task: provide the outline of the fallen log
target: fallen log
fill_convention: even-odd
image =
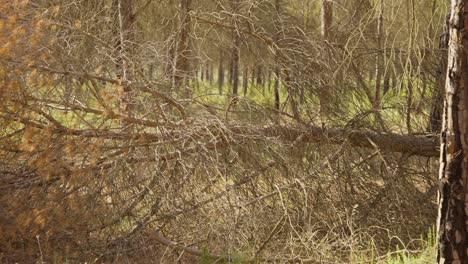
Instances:
[[[408,153],[412,155],[427,157],[439,157],[439,138],[435,135],[421,135],[399,134],[387,132],[381,132],[352,130],[333,128],[328,129],[316,127],[269,126],[253,128],[239,126],[231,127],[232,132],[242,135],[262,135],[268,137],[274,137],[279,139],[277,140],[288,141],[298,143],[312,143],[335,144],[340,144],[347,143],[353,146],[367,148],[378,148],[384,151],[393,152]]]

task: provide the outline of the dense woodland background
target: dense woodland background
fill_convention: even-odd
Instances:
[[[432,260],[435,256],[434,230],[437,208],[438,133],[440,126],[446,68],[448,1],[430,0],[96,0],[0,0],[0,263],[242,263],[246,262],[371,263],[399,263],[398,259]]]

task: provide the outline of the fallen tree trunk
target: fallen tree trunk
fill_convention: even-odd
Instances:
[[[242,136],[258,136],[277,137],[281,140],[292,141],[299,143],[310,143],[341,144],[346,142],[351,145],[359,147],[370,148],[379,148],[385,151],[407,153],[418,156],[433,157],[439,157],[439,138],[435,136],[421,135],[402,135],[394,133],[385,133],[369,131],[352,130],[336,128],[304,127],[280,126],[274,126],[262,127],[233,125],[226,128]],[[158,92],[149,85],[126,82],[88,73],[73,72],[53,69],[41,66],[31,66],[50,73],[75,76],[98,80],[113,84],[126,86],[143,91],[163,100],[178,109],[185,119],[186,115],[184,108],[174,99],[168,95]],[[130,123],[146,126],[159,126],[165,124],[145,119],[131,118],[125,115],[120,115],[119,117]],[[95,133],[89,133],[92,131],[73,131],[76,135],[86,133],[93,137],[102,137]],[[108,131],[100,131],[100,135],[109,135],[116,136]],[[143,135],[147,138],[151,136],[151,132],[133,136],[139,137]],[[102,115],[104,111],[93,110],[93,114]],[[64,131],[57,131],[63,134],[71,129]],[[159,135],[155,135],[155,140],[159,140]],[[83,111],[91,109],[88,108],[84,109],[77,109]],[[8,117],[0,116],[0,118],[10,119]]]
[[[260,137],[276,138],[280,141],[290,142],[295,144],[304,143],[339,144],[349,144],[353,146],[373,149],[378,148],[383,151],[406,153],[417,156],[430,157],[438,157],[439,153],[439,142],[438,137],[434,137],[410,135],[403,135],[392,133],[383,133],[368,131],[363,131],[340,129],[335,128],[329,129],[314,127],[271,126],[267,127],[240,126],[231,126],[227,128],[236,135],[254,140]],[[179,156],[180,152],[176,153],[169,153],[156,158],[146,157],[138,159],[136,158],[129,158],[124,161],[127,163],[152,162],[151,161],[172,159]],[[112,167],[112,163],[104,163],[80,169],[82,171],[93,169],[97,170],[107,169]],[[4,183],[0,189],[6,189],[16,186],[22,188],[30,185],[24,185],[17,186],[17,181]],[[204,146],[209,149],[215,146],[222,147],[222,144],[215,144],[211,143]],[[189,154],[198,149],[192,148],[181,152]],[[54,177],[49,182],[55,182],[60,177]],[[64,133],[64,130],[56,130],[56,133]],[[39,180],[36,184],[43,184]],[[138,138],[137,134],[133,137]]]
[[[316,127],[302,127],[280,126],[273,126],[253,129],[251,128],[238,126],[230,128],[235,132],[242,135],[261,135],[269,137],[276,137],[280,140],[298,143],[312,143],[335,144],[340,144],[347,143],[353,146],[368,148],[378,148],[384,151],[407,153],[418,156],[431,157],[439,157],[439,140],[437,136],[419,135],[402,135],[394,133],[385,133],[369,131],[350,130],[333,128],[327,129]]]

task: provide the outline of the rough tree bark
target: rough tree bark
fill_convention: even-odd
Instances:
[[[416,38],[416,25],[415,4],[414,0],[407,1],[407,10],[408,30],[409,40],[408,49],[408,53],[406,57],[405,69],[407,78],[408,78],[407,82],[406,109],[406,125],[408,133],[412,133],[412,126],[411,119],[412,121],[411,115],[413,108],[413,95],[414,91],[413,86],[415,75],[411,66],[411,61],[414,45]]]
[[[116,49],[118,52],[117,67],[119,71],[119,77],[125,81],[132,81],[132,74],[129,65],[128,58],[131,52],[134,41],[134,23],[135,18],[133,8],[133,0],[114,0],[112,3],[117,11],[117,19],[119,31],[118,32],[118,38],[116,44]],[[130,88],[125,86],[121,95],[120,93],[120,102],[122,111],[130,115],[131,115],[134,109],[134,97]]]
[[[220,47],[220,54],[218,70],[218,88],[220,96],[222,93],[222,89],[224,85],[224,81],[225,75],[224,77],[225,72],[224,67],[224,53],[222,47]]]
[[[232,70],[231,74],[233,90],[232,91],[234,96],[238,96],[239,78],[239,69],[240,47],[240,37],[238,29],[234,29],[232,33],[233,35],[232,52],[231,56],[232,62],[231,60]],[[240,4],[240,0],[231,0],[232,10],[235,15],[239,12]],[[236,24],[236,22],[233,23]]]
[[[332,27],[333,11],[333,1],[331,0],[322,0],[321,13],[321,32],[322,36],[325,40],[329,40],[331,28]]]
[[[383,65],[383,58],[384,60],[383,51],[384,53],[383,44],[383,36],[384,38],[383,23],[384,1],[380,0],[379,7],[378,19],[377,24],[377,45],[378,49],[376,57],[376,70],[375,75],[376,77],[374,91],[374,100],[373,105],[375,109],[379,109],[381,102],[381,84]]]
[[[440,184],[438,227],[439,242],[438,257],[438,264],[459,264],[468,263],[468,217],[468,112],[468,7],[468,0],[452,0],[449,27],[449,49],[448,54],[447,77],[445,88],[444,114],[442,123],[439,184]]]
[[[444,93],[444,88],[446,79],[447,67],[447,54],[449,37],[448,28],[449,27],[448,20],[449,18],[447,17],[446,25],[444,31],[441,35],[439,41],[439,50],[440,54],[438,69],[437,73],[430,112],[429,120],[427,128],[427,132],[439,133],[441,129],[441,124]]]
[[[190,72],[190,61],[189,61],[191,50],[190,51],[189,39],[191,19],[190,17],[191,3],[192,0],[182,0],[180,5],[181,9],[181,29],[178,46],[177,57],[176,61],[175,84],[176,88],[185,87],[186,91],[187,95],[189,92],[187,84],[189,78]]]
[[[274,106],[276,110],[279,110],[280,106],[280,98],[279,91],[280,73],[280,68],[278,64],[276,65],[275,66],[275,74],[274,79],[275,77],[274,86],[274,92],[275,102],[275,106]]]
[[[436,137],[429,137],[418,135],[403,135],[392,133],[385,133],[370,131],[349,130],[345,129],[316,127],[311,126],[307,127],[298,127],[273,125],[268,127],[242,126],[234,126],[228,127],[238,135],[256,135],[260,134],[267,137],[275,138],[275,140],[294,142],[295,144],[304,143],[337,144],[341,144],[345,143],[353,146],[373,149],[377,148],[383,151],[406,153],[417,156],[432,157],[437,157],[439,153],[439,145]]]

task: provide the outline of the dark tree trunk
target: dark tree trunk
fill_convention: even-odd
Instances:
[[[300,105],[303,105],[305,102],[305,87],[301,86],[300,91]]]
[[[391,84],[392,90],[396,95],[397,89],[397,80],[396,75],[394,72],[391,77]]]
[[[383,93],[384,95],[387,94],[390,89],[390,77],[387,73],[384,78],[383,87]]]
[[[408,133],[411,134],[412,132],[411,113],[412,113],[413,105],[413,85],[412,76],[409,76],[408,79],[407,89],[406,102],[406,108],[407,106],[406,113],[406,125]]]
[[[275,109],[279,111],[280,109],[280,100],[279,87],[280,73],[281,71],[279,57],[278,52],[276,52],[275,59],[274,73],[275,77],[274,88],[274,95],[275,101],[274,105]],[[275,24],[274,22],[275,27],[274,42],[279,49],[279,45],[280,35],[282,30],[281,21],[281,0],[275,0]],[[287,72],[286,76],[289,77],[289,75]]]
[[[322,0],[321,13],[321,32],[322,36],[325,40],[329,40],[332,25],[333,17],[333,1],[331,0]]]
[[[416,17],[415,14],[415,0],[409,0],[411,1],[406,1],[407,5],[406,12],[407,10],[407,16],[408,26],[407,26],[409,38],[408,50],[405,65],[405,69],[407,81],[406,107],[406,125],[408,133],[411,134],[412,132],[412,127],[411,116],[413,109],[413,101],[414,85],[414,81],[415,75],[411,66],[410,68],[411,62],[413,49],[415,38]]]
[[[238,30],[233,30],[232,35],[233,33],[233,38],[231,60],[232,58],[231,65],[231,73],[230,77],[232,80],[232,91],[234,96],[238,96],[239,78],[239,70],[240,48],[240,36],[238,32]],[[240,4],[240,0],[231,0],[232,10],[235,14],[239,12]]]
[[[252,68],[251,79],[251,85],[252,87],[255,86],[256,71],[256,67],[255,64]]]
[[[243,80],[243,92],[244,98],[247,94],[248,86],[248,67],[246,66],[244,67]]]
[[[274,94],[275,102],[274,106],[276,110],[279,110],[280,108],[280,98],[279,91],[280,73],[280,69],[278,65],[276,66],[275,67],[275,73],[274,90]]]
[[[372,83],[374,79],[374,73],[376,73],[372,70],[370,70],[369,73],[369,82]]]
[[[192,74],[190,74],[190,78],[188,80],[187,85],[188,87],[191,83],[192,85],[194,84],[196,89],[198,90],[200,86],[199,78],[199,71],[196,69],[194,69]],[[202,71],[200,71],[201,75],[202,73]]]
[[[218,71],[218,87],[219,93],[221,96],[223,89],[224,84],[224,80],[225,76],[224,75],[225,73],[223,61],[224,53],[221,47],[220,49],[220,55]]]
[[[228,85],[232,85],[233,77],[232,79],[233,73],[233,59],[232,54],[231,54],[229,62],[228,73]]]
[[[263,82],[262,77],[263,75],[262,66],[260,65],[259,64],[256,72],[257,73],[256,82],[257,86],[259,87],[261,86]]]
[[[268,92],[271,92],[272,80],[272,72],[270,67],[268,70]]]
[[[190,19],[191,1],[193,0],[181,0],[181,20],[181,29],[178,46],[176,65],[175,80],[175,84],[177,88],[184,87],[187,94],[189,93],[187,84],[190,73],[190,63],[189,59],[191,54],[189,37],[190,31],[191,17]]]
[[[468,263],[468,236],[467,232],[468,226],[468,137],[468,38],[468,0],[452,0],[449,33],[448,71],[445,89],[445,99],[441,138],[440,172],[439,179],[440,188],[439,205],[438,228],[439,241],[438,258],[438,264],[458,264]]]
[[[210,85],[213,85],[214,79],[214,74],[213,65],[211,62],[209,66],[210,67],[209,70],[209,79]]]
[[[292,80],[291,77],[290,71],[287,69],[285,69],[285,75],[284,73],[285,79],[284,86],[285,86],[288,93],[291,109],[293,115],[296,120],[300,120],[300,116],[299,111],[297,104],[296,97],[296,89]]]
[[[133,78],[133,75],[129,65],[129,57],[132,51],[132,45],[135,41],[133,6],[133,0],[113,0],[113,4],[116,8],[117,19],[119,27],[118,34],[118,40],[116,44],[116,49],[118,53],[117,65],[119,78],[130,82]],[[133,91],[127,86],[125,86],[123,92],[120,96],[120,104],[123,112],[132,115],[134,110],[135,105]]]
[[[233,78],[232,85],[232,89],[233,95],[237,96],[238,95],[239,79],[239,73],[238,56],[235,60],[238,62],[234,64],[236,65],[233,65],[233,73],[232,80]]]
[[[154,68],[154,64],[152,63],[151,63],[148,70],[148,75],[151,81],[153,78]]]

